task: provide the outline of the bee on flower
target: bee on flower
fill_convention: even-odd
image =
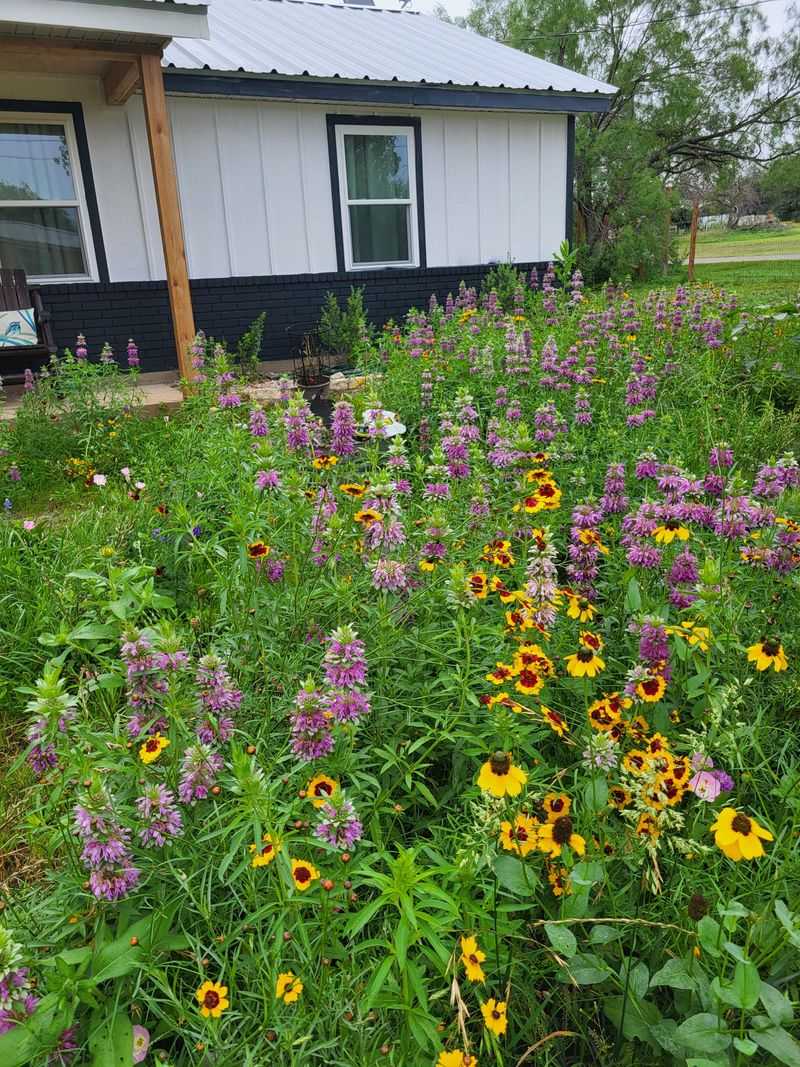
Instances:
[[[757,671],[767,671],[771,666],[774,671],[779,672],[788,669],[788,660],[780,640],[774,637],[768,637],[760,640],[747,649],[747,661],[754,663]]]

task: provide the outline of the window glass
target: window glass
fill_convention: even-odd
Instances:
[[[66,136],[64,127],[53,124],[19,123],[0,123],[0,200],[75,200],[75,193]]]
[[[403,135],[382,135],[344,134],[348,199],[354,200],[408,199],[410,195],[409,183],[408,138]]]
[[[405,262],[410,260],[409,234],[408,229],[409,205],[377,205],[353,205],[349,207],[352,244],[352,259],[355,264]]]
[[[86,273],[77,207],[0,207],[0,264],[16,269],[23,269],[28,276],[81,275]]]

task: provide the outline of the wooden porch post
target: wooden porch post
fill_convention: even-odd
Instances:
[[[190,382],[194,375],[188,350],[195,336],[195,330],[177,184],[160,57],[156,55],[140,55],[139,60],[145,115],[165,262],[171,313],[179,369],[182,378]]]

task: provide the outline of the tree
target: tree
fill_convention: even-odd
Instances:
[[[786,134],[798,123],[800,92],[800,14],[791,9],[789,26],[779,39],[768,39],[761,10],[744,0],[721,7],[721,0],[474,0],[467,22],[475,29],[512,46],[609,82],[618,88],[608,113],[583,116],[577,124],[575,201],[578,239],[585,247],[588,268],[596,277],[654,273],[669,255],[668,222],[674,200],[667,187],[688,174],[708,180],[733,162],[777,159],[792,154]]]
[[[800,153],[796,148],[795,154],[775,161],[767,168],[760,181],[760,187],[765,208],[773,212],[781,220],[800,219]]]

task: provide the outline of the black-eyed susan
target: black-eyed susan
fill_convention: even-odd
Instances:
[[[557,858],[561,855],[563,847],[567,846],[578,855],[583,856],[585,852],[585,839],[580,835],[574,832],[573,821],[569,815],[561,815],[553,821],[542,825],[539,831],[537,839],[537,848],[552,859]]]
[[[608,793],[608,801],[611,806],[618,810],[623,810],[631,805],[632,799],[631,793],[621,785],[610,786]]]
[[[543,719],[551,729],[561,737],[569,732],[569,727],[564,718],[558,713],[552,709],[544,705],[540,705],[539,711]]]
[[[586,677],[593,678],[606,667],[602,658],[589,648],[581,647],[577,652],[565,658],[567,672],[574,677]]]
[[[554,896],[559,897],[572,894],[572,887],[569,875],[569,871],[565,868],[556,866],[552,864],[548,864],[547,871],[547,877]]]
[[[271,547],[262,540],[258,540],[247,544],[247,554],[249,559],[256,560],[266,558],[270,553]]]
[[[359,499],[365,495],[369,486],[364,483],[341,483],[338,488],[341,492],[354,499]]]
[[[296,887],[299,891],[303,892],[310,888],[313,882],[319,879],[320,875],[319,871],[311,862],[297,859],[291,859],[291,871],[293,880]]]
[[[501,822],[499,841],[506,851],[512,851],[524,857],[531,851],[536,848],[537,836],[539,824],[537,820],[523,813],[519,813],[515,818],[513,823],[507,820]]]
[[[381,521],[383,517],[382,513],[374,509],[366,508],[358,511],[353,515],[354,521],[366,528],[376,522]]]
[[[295,976],[293,972],[289,971],[280,973],[276,981],[275,994],[276,999],[281,1000],[286,1004],[290,1004],[296,1002],[302,993],[304,987],[300,979]]]
[[[788,661],[779,638],[771,637],[762,639],[748,648],[747,653],[748,661],[754,663],[757,671],[764,671],[772,667],[777,673],[788,668]]]
[[[501,1036],[506,1033],[507,1025],[507,1003],[504,1001],[498,1001],[494,998],[490,998],[488,1001],[481,1005],[481,1010],[486,1028],[496,1035]]]
[[[661,700],[665,693],[667,686],[666,680],[661,674],[656,674],[648,677],[637,683],[635,692],[641,701],[655,703]]]
[[[461,961],[464,965],[467,978],[473,982],[484,982],[485,976],[481,964],[486,958],[485,953],[479,949],[476,938],[472,936],[468,937],[462,936],[460,940],[462,956]]]
[[[687,541],[690,536],[690,530],[677,519],[669,519],[657,526],[651,533],[657,544],[662,544],[669,545],[675,540]]]
[[[488,591],[488,580],[486,574],[482,572],[476,572],[468,576],[466,583],[467,590],[475,599],[486,599]]]
[[[716,846],[729,858],[737,862],[743,859],[754,859],[764,855],[763,840],[772,841],[774,836],[767,830],[759,825],[756,820],[730,807],[725,806],[709,829],[714,832]]]
[[[586,597],[569,590],[564,590],[564,594],[567,599],[567,616],[581,623],[587,622],[591,622],[595,615],[597,610]]]
[[[146,739],[140,747],[139,752],[139,756],[141,761],[146,764],[150,764],[159,758],[164,749],[169,746],[170,742],[168,738],[163,737],[159,732]]]
[[[478,1067],[478,1062],[476,1058],[470,1054],[461,1050],[444,1051],[443,1049],[439,1054],[435,1067]]]
[[[565,815],[569,815],[571,807],[571,800],[566,794],[560,793],[549,793],[543,798],[542,805],[548,822],[553,822],[558,818]]]
[[[330,454],[320,454],[313,459],[312,466],[317,470],[327,470],[333,468],[338,462],[338,456]]]
[[[205,981],[197,990],[195,995],[199,1005],[200,1014],[204,1017],[219,1018],[223,1012],[229,1007],[228,987],[217,982]]]
[[[310,781],[306,787],[306,793],[309,799],[315,807],[320,807],[326,803],[333,795],[339,787],[339,783],[334,779],[324,774],[317,774]]]
[[[277,839],[274,835],[268,833],[262,836],[262,843],[260,847],[254,843],[249,846],[249,851],[252,855],[251,864],[253,868],[263,867],[269,865],[274,859],[281,846]]]
[[[511,753],[499,750],[494,752],[491,758],[482,765],[478,776],[477,783],[481,790],[497,797],[518,796],[527,780],[527,774],[523,769],[513,764]]]

